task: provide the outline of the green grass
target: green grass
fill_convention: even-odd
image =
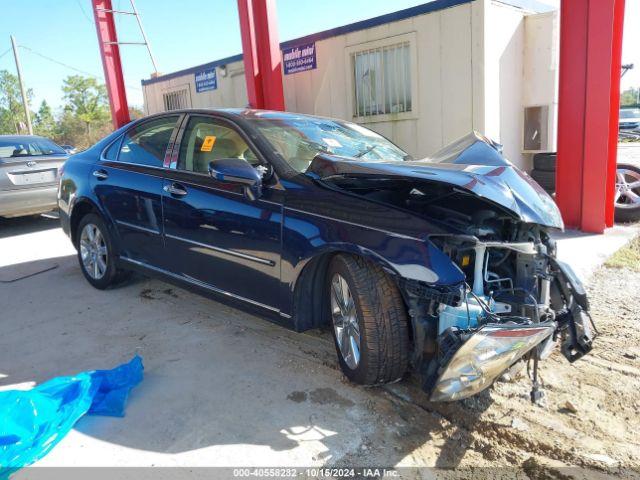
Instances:
[[[619,250],[605,262],[605,266],[611,268],[627,268],[636,271],[640,271],[640,237],[636,237],[627,245]]]

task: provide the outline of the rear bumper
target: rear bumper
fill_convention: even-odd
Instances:
[[[0,216],[5,217],[16,217],[44,213],[54,210],[57,206],[57,184],[34,188],[0,191]]]

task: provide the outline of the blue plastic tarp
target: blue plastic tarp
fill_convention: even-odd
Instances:
[[[83,415],[90,414],[123,417],[126,403],[130,390],[142,380],[143,372],[142,359],[136,355],[131,361],[111,370],[99,370],[83,372],[73,376],[54,378],[27,391],[15,390],[0,392],[0,478],[43,457],[62,439]]]

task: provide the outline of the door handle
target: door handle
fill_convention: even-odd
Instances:
[[[186,196],[188,192],[187,191],[183,186],[177,183],[170,183],[172,184],[165,185],[163,188],[164,191],[172,195],[181,197]]]
[[[104,180],[108,178],[108,174],[105,170],[101,169],[99,170],[97,170],[93,171],[93,176],[97,178],[99,180]]]

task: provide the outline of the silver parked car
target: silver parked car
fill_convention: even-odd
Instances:
[[[57,208],[57,190],[58,170],[68,158],[67,152],[62,148],[49,139],[38,136],[16,135],[0,135],[0,217],[16,217],[49,212]]]

